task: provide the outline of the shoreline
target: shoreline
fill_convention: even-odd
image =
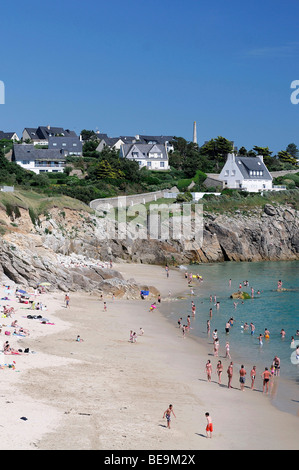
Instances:
[[[24,367],[15,383],[20,402],[26,402],[28,421],[13,423],[10,414],[4,424],[7,438],[2,445],[9,445],[13,448],[46,449],[160,450],[179,449],[273,449],[298,449],[297,437],[298,419],[275,408],[268,399],[247,389],[242,393],[239,388],[237,370],[234,374],[232,390],[227,389],[225,372],[222,386],[217,384],[217,375],[213,372],[212,383],[207,382],[204,368],[207,355],[205,347],[190,338],[182,339],[181,331],[173,326],[159,309],[149,312],[150,301],[143,300],[107,299],[108,310],[104,312],[102,302],[94,296],[80,293],[70,294],[70,308],[66,309],[63,304],[63,293],[56,293],[44,297],[50,299],[47,315],[54,318],[55,325],[40,325],[36,334],[25,340],[35,349],[34,362],[28,363],[29,357],[18,356],[17,365]],[[168,299],[169,285],[163,268],[149,265],[124,265],[115,268],[126,273],[127,278],[134,277],[138,283],[156,286],[163,293],[161,302],[171,305],[172,301]],[[179,296],[182,292],[182,272],[171,270],[172,295]],[[172,421],[172,427],[168,431],[162,416],[169,403],[173,403],[176,416]],[[205,438],[205,411],[210,411],[214,424],[214,439]],[[144,335],[138,336],[136,344],[129,343],[129,331],[134,328],[137,333],[140,327],[144,328]],[[24,438],[24,428],[32,425],[32,433]],[[78,334],[85,340],[81,344],[75,341]],[[12,382],[17,371],[8,371]],[[40,415],[38,421],[32,418],[35,410]],[[11,436],[12,425],[15,432]],[[135,276],[131,275],[135,268]]]

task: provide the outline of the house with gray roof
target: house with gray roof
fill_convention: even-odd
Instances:
[[[66,137],[75,137],[77,136],[75,132],[68,129],[65,129],[61,127],[53,127],[49,125],[47,126],[40,126],[36,128],[24,128],[22,136],[23,142],[28,140],[32,141],[34,145],[48,145],[49,137],[59,136]]]
[[[245,157],[237,156],[234,153],[228,154],[227,160],[219,176],[219,180],[223,182],[223,188],[242,189],[251,192],[259,192],[265,190],[272,190],[272,181],[273,179],[266,166],[261,155],[254,157]]]
[[[48,144],[48,148],[51,149],[58,150],[66,156],[71,155],[78,156],[82,156],[83,147],[82,142],[77,136],[68,136],[64,137],[60,136],[56,137],[57,136],[53,137],[49,137]]]
[[[0,140],[13,140],[18,141],[20,140],[16,132],[8,132],[0,131]]]
[[[122,144],[120,150],[120,157],[129,159],[137,161],[140,167],[141,168],[145,166],[149,169],[154,170],[169,170],[168,153],[165,145],[157,144],[145,144],[136,142],[132,144]]]
[[[119,137],[112,137],[112,138],[105,135],[100,141],[96,149],[96,151],[100,152],[106,147],[113,149],[119,150],[121,145],[125,142]]]
[[[51,172],[63,172],[65,167],[66,161],[64,153],[57,149],[40,149],[35,147],[34,144],[14,144],[13,148],[12,157],[12,161],[15,162],[23,168],[27,170],[32,171],[37,174]]]
[[[165,136],[161,135],[161,136],[141,135],[136,135],[135,138],[137,140],[141,143],[152,144],[158,144],[165,145],[167,149],[168,153],[171,149],[173,152],[174,148],[172,142],[175,137],[173,136]]]

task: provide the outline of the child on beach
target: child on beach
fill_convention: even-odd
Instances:
[[[172,413],[175,418],[176,418],[175,414],[173,410],[173,406],[171,403],[168,408],[165,411],[163,416],[163,420],[166,416],[167,424],[167,428],[170,429],[171,415]]]
[[[213,427],[212,420],[208,411],[207,413],[206,411],[205,416],[207,420],[207,424],[206,429],[207,438],[212,438]]]

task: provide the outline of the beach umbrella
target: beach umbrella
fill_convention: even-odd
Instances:
[[[19,288],[17,292],[19,292],[24,294],[28,293],[24,290],[20,289]]]

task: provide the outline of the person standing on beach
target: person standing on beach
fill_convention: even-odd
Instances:
[[[218,357],[219,351],[219,341],[218,336],[216,339],[215,337],[214,344],[214,356],[217,357]]]
[[[231,384],[233,375],[233,362],[231,362],[228,367],[227,371],[228,379],[228,388],[232,388]]]
[[[211,382],[212,369],[212,365],[210,360],[208,360],[206,364],[206,370],[207,378],[208,382]]]
[[[255,364],[252,368],[251,373],[250,371],[251,381],[251,390],[253,390],[255,380],[256,376],[256,368]]]
[[[224,357],[231,359],[230,352],[229,353],[230,347],[229,343],[227,340],[225,348],[226,352],[226,356]]]
[[[275,371],[275,376],[279,376],[280,374],[280,358],[276,355],[273,360],[273,363]]]
[[[217,368],[218,382],[219,386],[221,383],[221,377],[223,370],[223,366],[221,360],[219,360],[217,364]]]
[[[207,424],[206,429],[207,438],[212,438],[213,426],[211,418],[209,412],[204,413],[207,420]]]
[[[268,394],[269,388],[270,373],[267,367],[265,367],[265,371],[261,374],[261,376],[263,379],[263,393],[265,393],[265,389],[267,394]]]
[[[65,296],[65,300],[66,308],[69,308],[69,304],[70,300],[69,294],[66,294]]]
[[[245,371],[244,365],[241,365],[241,368],[239,372],[240,377],[239,379],[240,383],[241,391],[244,391],[245,383],[246,370]]]
[[[168,408],[165,411],[163,416],[163,420],[166,416],[167,424],[167,428],[170,429],[171,415],[172,413],[175,418],[176,418],[175,414],[173,410],[173,406],[171,403]]]

